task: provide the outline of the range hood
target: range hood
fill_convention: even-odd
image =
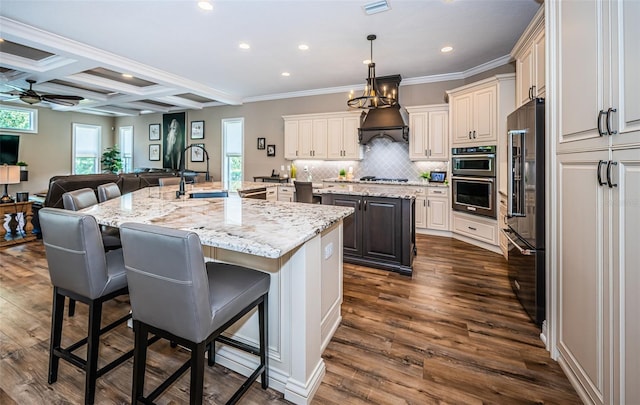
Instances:
[[[408,143],[409,139],[408,112],[398,104],[393,107],[370,109],[362,113],[360,127],[358,131],[359,135],[359,143],[366,144],[372,139],[378,137],[385,137],[389,138],[395,142],[401,142]],[[379,88],[386,86],[389,91],[396,90],[396,94],[399,100],[399,94],[398,89],[401,79],[400,75],[380,77],[376,79]]]

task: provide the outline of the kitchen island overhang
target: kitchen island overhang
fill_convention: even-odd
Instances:
[[[297,404],[309,404],[325,373],[325,366],[321,354],[341,322],[343,220],[354,212],[350,208],[318,205],[312,210],[305,204],[239,198],[233,194],[226,198],[194,199],[187,196],[175,199],[176,186],[146,188],[83,210],[95,217],[100,224],[116,227],[126,222],[146,223],[193,231],[199,235],[206,259],[236,264],[267,272],[272,276],[269,294],[269,385],[284,394],[285,399]],[[249,375],[257,363],[255,357],[227,346],[218,345],[216,349],[216,362],[244,375]],[[257,320],[249,319],[257,315],[252,312],[229,329],[234,338],[255,345],[258,338]],[[220,183],[207,183],[186,191],[206,191],[220,188]]]

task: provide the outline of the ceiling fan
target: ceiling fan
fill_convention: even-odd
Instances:
[[[32,89],[32,85],[36,83],[36,81],[28,78],[25,82],[29,83],[29,89],[27,90],[10,85],[7,85],[16,89],[16,90],[6,93],[13,96],[17,96],[20,100],[31,105],[40,103],[41,101],[67,106],[73,106],[85,98],[77,96],[50,94],[40,94]]]

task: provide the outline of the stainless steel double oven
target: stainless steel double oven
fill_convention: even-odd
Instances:
[[[452,210],[488,217],[496,218],[496,145],[492,146],[481,146],[457,148],[452,148]]]

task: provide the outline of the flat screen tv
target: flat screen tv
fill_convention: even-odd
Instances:
[[[0,165],[5,164],[14,165],[18,162],[18,158],[19,144],[20,137],[15,135],[0,135]]]

